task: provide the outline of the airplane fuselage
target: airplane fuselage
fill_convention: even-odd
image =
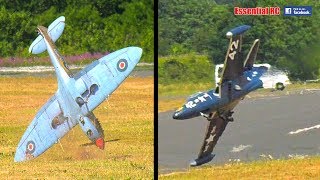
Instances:
[[[213,89],[206,92],[201,92],[189,97],[185,104],[174,113],[173,118],[181,120],[188,119],[202,115],[208,115],[212,112],[218,111],[218,113],[222,113],[226,110],[232,110],[239,102],[246,95],[252,91],[262,87],[263,83],[260,79],[261,75],[266,71],[264,68],[253,68],[252,70],[248,70],[244,72],[244,74],[237,79],[232,81],[227,81],[223,83],[220,90],[220,94],[216,93]]]
[[[124,53],[128,56],[127,57],[116,62],[120,65],[116,65],[114,61],[111,65],[118,66],[118,70],[122,75],[113,79],[114,83],[112,83],[108,89],[101,90],[102,82],[87,74],[87,69],[94,68],[100,65],[101,61],[95,61],[82,71],[75,75],[72,74],[63,58],[54,44],[48,33],[48,29],[39,25],[38,29],[44,40],[47,50],[56,73],[58,84],[58,89],[56,95],[60,107],[62,112],[63,120],[72,121],[72,124],[79,123],[81,128],[91,141],[96,142],[97,146],[102,149],[104,148],[103,133],[101,127],[97,126],[96,119],[92,111],[94,109],[112,93],[130,73],[141,57],[142,50],[140,48],[130,47],[110,54],[111,57]],[[129,52],[132,52],[138,55],[138,59],[131,59],[128,63],[129,57],[136,57],[134,56],[129,56]],[[107,71],[109,65],[106,64],[104,71]],[[97,73],[105,74],[106,73],[101,71]],[[98,144],[96,139],[100,139]]]
[[[80,93],[76,91],[75,85],[75,81],[72,77],[72,73],[70,71],[66,66],[66,65],[53,42],[49,36],[46,28],[42,26],[39,26],[38,29],[39,31],[42,35],[46,44],[48,53],[50,57],[52,63],[55,69],[56,74],[58,83],[58,99],[60,106],[62,106],[64,116],[70,119],[71,120],[75,120],[79,119],[82,114],[81,109],[77,103],[76,103],[75,99],[80,96]]]

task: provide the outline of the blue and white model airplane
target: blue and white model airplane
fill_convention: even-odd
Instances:
[[[232,116],[234,107],[238,104],[241,99],[250,92],[262,87],[263,83],[259,78],[267,71],[267,67],[253,67],[253,64],[256,58],[259,46],[259,39],[255,40],[245,60],[241,49],[243,37],[243,33],[251,27],[247,25],[243,25],[230,30],[226,35],[230,40],[224,64],[224,67],[219,85],[215,90],[210,90],[206,92],[200,92],[194,95],[191,95],[184,105],[173,113],[173,118],[180,120],[187,119],[199,116],[203,116],[209,121],[203,144],[197,159],[193,160],[190,164],[192,166],[197,166],[208,162],[212,160],[214,156],[212,152],[219,138],[227,126],[228,122],[233,121],[233,117]]]
[[[69,69],[65,61],[58,51],[54,43],[62,34],[65,26],[65,17],[61,16],[49,25],[48,29],[42,26],[38,26],[38,31],[39,35],[30,46],[29,51],[34,54],[38,54],[47,50],[56,73],[58,84],[58,90],[39,111],[25,132],[18,145],[14,158],[15,162],[29,160],[39,156],[47,150],[75,126],[79,124],[81,128],[88,138],[101,149],[104,149],[104,132],[98,120],[95,116],[92,111],[106,99],[129,75],[141,58],[142,53],[142,49],[138,47],[129,47],[116,51],[93,62],[78,73],[74,75]]]

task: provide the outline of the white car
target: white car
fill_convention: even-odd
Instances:
[[[267,88],[268,89],[270,88],[278,90],[284,90],[285,86],[286,86],[289,84],[291,84],[286,72],[282,71],[272,67],[271,66],[270,64],[254,64],[254,67],[257,67],[264,66],[268,68],[268,70],[260,79],[262,80],[263,84],[263,88]],[[223,70],[224,64],[219,64],[215,66],[215,77],[216,87],[217,87],[219,82],[220,82],[222,70]]]

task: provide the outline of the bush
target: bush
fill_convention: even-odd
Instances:
[[[167,84],[181,82],[207,82],[213,80],[214,74],[214,67],[206,55],[199,55],[192,53],[189,54],[163,57],[159,57],[158,71],[159,75],[159,84]]]

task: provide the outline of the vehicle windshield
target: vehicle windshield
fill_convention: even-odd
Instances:
[[[271,67],[267,72],[265,75],[277,76],[280,75],[286,75],[286,72],[275,67]]]
[[[221,66],[218,70],[218,78],[221,78],[223,69]]]

